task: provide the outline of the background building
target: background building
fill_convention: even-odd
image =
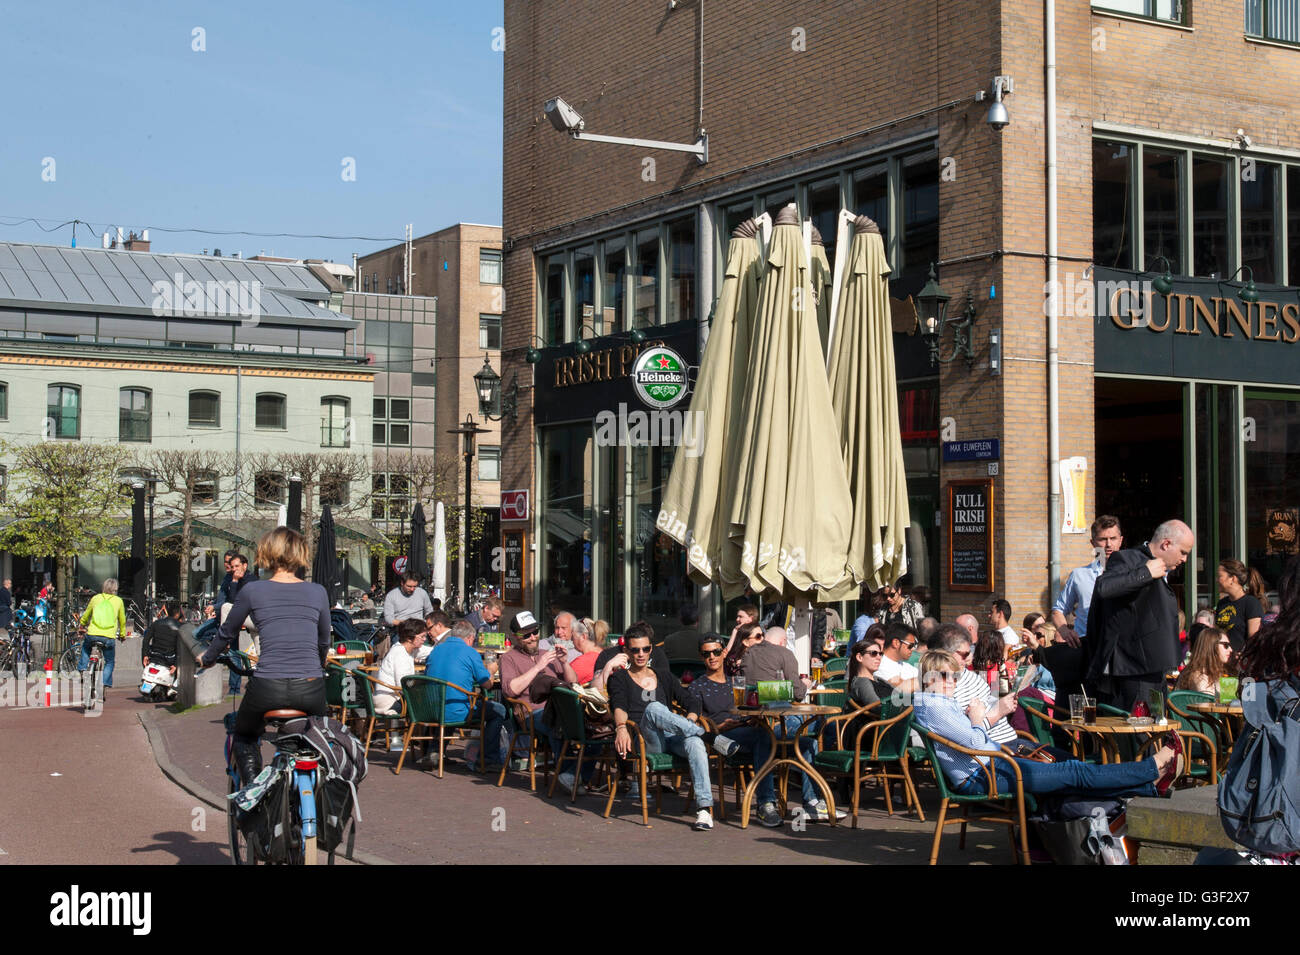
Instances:
[[[408,255],[405,243],[358,259],[361,294],[346,297],[344,311],[369,324],[370,309],[376,306],[389,308],[388,324],[390,340],[387,360],[376,349],[375,442],[377,454],[400,455],[409,446],[411,452],[428,451],[455,468],[448,505],[460,506],[464,498],[464,471],[460,437],[446,433],[472,415],[487,432],[478,436],[471,480],[473,505],[480,513],[478,539],[472,548],[467,577],[470,584],[479,577],[492,579],[492,551],[499,544],[500,458],[500,426],[481,418],[473,378],[487,358],[498,371],[503,301],[501,233],[500,227],[461,223],[412,240],[409,250],[409,295],[394,294],[408,291]],[[412,416],[409,445],[402,443],[408,430],[393,414],[405,412],[409,395]],[[388,440],[381,440],[381,403],[387,401]],[[400,475],[396,491],[390,477],[388,491],[396,503],[404,489]],[[410,313],[416,326],[410,343],[402,327]],[[449,582],[458,579],[458,566],[449,567]],[[365,331],[366,350],[375,339]],[[408,519],[414,502],[408,501],[404,514]],[[425,501],[429,519],[434,519],[429,500]],[[457,531],[448,525],[449,538]]]
[[[1017,614],[1047,607],[1060,578],[1092,557],[1086,526],[1097,511],[1119,514],[1130,544],[1140,543],[1162,518],[1181,514],[1198,530],[1198,550],[1177,585],[1189,609],[1215,597],[1214,565],[1222,555],[1265,561],[1264,512],[1295,516],[1300,490],[1286,440],[1298,398],[1286,304],[1300,274],[1300,124],[1288,108],[1299,78],[1291,26],[1250,2],[1203,10],[1183,5],[1055,3],[1055,70],[1048,70],[1042,4],[800,2],[711,8],[702,33],[698,6],[612,8],[574,0],[545,8],[506,2],[504,216],[507,304],[502,373],[534,387],[504,442],[503,481],[532,492],[533,513],[502,531],[525,534],[528,569],[523,604],[541,613],[555,604],[609,618],[617,630],[641,616],[663,626],[678,601],[693,596],[677,546],[647,526],[671,465],[671,448],[604,448],[593,440],[593,415],[626,400],[601,365],[569,364],[580,336],[617,363],[634,327],[682,343],[704,340],[730,230],[745,217],[795,201],[833,246],[833,216],[843,207],[876,219],[886,239],[894,298],[918,292],[933,261],[954,313],[974,305],[974,358],[932,364],[919,329],[894,329],[912,522],[910,583],[927,584],[946,619],[1005,595]],[[1183,296],[1198,287],[1220,330],[1161,334],[1160,325],[1109,317],[1099,267],[1122,271],[1140,289],[1164,271],[1166,259]],[[963,584],[952,559],[975,545],[951,537],[945,514],[959,481],[988,481],[989,525],[979,583]],[[551,127],[542,105],[561,95],[582,114],[588,132],[688,143],[708,129],[708,164],[681,153],[572,140]],[[1065,498],[1053,516],[1053,453],[1084,462],[1074,527],[1064,528]],[[943,440],[996,440],[993,458],[943,461]],[[1262,304],[1241,305],[1241,279],[1220,287],[1243,265],[1253,268]],[[603,42],[595,47],[561,25],[599,18]],[[995,88],[1010,116],[996,130],[987,119]],[[523,360],[536,335],[547,345],[535,369]]]
[[[200,256],[0,243],[0,437],[17,444],[42,440],[116,442],[146,456],[163,450],[210,454],[213,468],[200,476],[193,499],[199,523],[193,545],[216,554],[232,547],[248,552],[262,526],[273,526],[291,474],[309,456],[341,456],[363,464],[344,481],[315,484],[310,510],[328,500],[339,515],[339,543],[348,561],[350,587],[366,586],[370,543],[379,539],[362,514],[351,518],[368,501],[373,371],[358,362],[354,321],[327,307],[331,290],[309,267]],[[86,587],[118,572],[116,556],[82,555],[77,582]],[[21,590],[46,567],[5,553],[3,572]],[[160,493],[154,505],[158,539],[174,535],[179,501]],[[158,592],[177,594],[181,562],[174,557],[158,561]],[[212,589],[214,569],[209,561],[189,571],[193,592]],[[148,461],[123,475],[128,482],[144,476]]]

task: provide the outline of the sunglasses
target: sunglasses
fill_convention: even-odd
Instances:
[[[869,650],[866,649],[855,651],[858,656],[882,657],[882,651],[878,649],[871,649]]]
[[[959,679],[961,675],[961,672],[939,671],[933,671],[938,678],[945,680],[950,680],[955,681]]]
[[[702,651],[702,657],[708,657],[721,656],[726,652],[721,648],[716,649],[707,649]]]
[[[1220,642],[1216,645],[1221,648],[1231,648],[1230,642]]]
[[[648,645],[647,646],[629,647],[626,648],[629,654],[648,654],[652,652],[652,647]]]
[[[904,643],[900,641],[900,646],[910,651],[914,650],[918,644],[915,640],[909,643]]]

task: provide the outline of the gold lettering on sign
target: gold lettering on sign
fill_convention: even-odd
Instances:
[[[556,360],[555,365],[555,384],[556,388],[565,387],[572,383],[571,379],[573,362],[572,357],[564,357]]]
[[[1191,296],[1184,294],[1179,294],[1175,293],[1169,297],[1177,302],[1177,324],[1173,331],[1177,334],[1189,334],[1189,330],[1186,324],[1186,309],[1187,301]],[[1191,334],[1200,334],[1191,330]]]
[[[1135,327],[1130,313],[1126,316],[1130,319],[1128,324],[1124,324],[1121,318],[1119,307],[1119,300],[1121,296],[1133,294],[1133,289],[1125,285],[1121,285],[1111,294],[1110,309],[1110,314],[1113,322],[1120,328],[1125,330],[1129,330]]]
[[[1148,293],[1147,300],[1147,309],[1146,313],[1150,320],[1148,327],[1151,332],[1162,332],[1169,329],[1172,319],[1170,297],[1165,296],[1165,304],[1166,318],[1163,325],[1156,325],[1154,315],[1154,305],[1155,297],[1153,293]]]
[[[1300,305],[1287,303],[1281,307],[1281,317],[1287,328],[1283,330],[1282,340],[1287,343],[1294,343],[1300,340]]]
[[[633,346],[621,346],[619,353],[619,377],[624,377],[628,375],[629,365],[635,362],[639,351]]]
[[[1212,300],[1215,302],[1216,314],[1220,313],[1220,305],[1225,306],[1229,317],[1238,324],[1244,336],[1248,339],[1252,338],[1249,315],[1243,315],[1237,303],[1231,299],[1216,298]],[[1230,323],[1224,317],[1220,334],[1224,338],[1233,337]]]
[[[1193,298],[1193,334],[1200,334],[1195,330],[1198,317],[1203,318],[1207,326],[1212,329],[1214,335],[1219,335],[1219,323],[1217,309],[1211,310],[1206,304],[1203,299],[1198,296]]]
[[[1257,304],[1258,316],[1258,329],[1255,336],[1256,340],[1271,341],[1280,340],[1276,328],[1278,319],[1277,315],[1278,307],[1276,303],[1261,302]],[[1269,315],[1270,310],[1274,313]],[[1271,334],[1267,332],[1271,329]]]
[[[606,349],[599,352],[592,356],[597,371],[596,380],[601,381],[610,381],[610,370],[611,350]]]

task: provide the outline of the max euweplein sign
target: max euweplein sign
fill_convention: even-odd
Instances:
[[[949,589],[961,591],[992,592],[995,586],[993,569],[992,532],[994,513],[994,499],[993,482],[989,479],[950,481],[948,488],[947,526],[949,547]]]
[[[1300,353],[1300,300],[1295,289],[1265,285],[1258,286],[1259,301],[1247,302],[1238,297],[1241,281],[1230,284],[1203,278],[1175,278],[1170,294],[1162,295],[1153,288],[1153,275],[1097,267],[1091,287],[1083,289],[1092,306],[1086,310],[1078,308],[1067,287],[1061,309],[1064,314],[1093,314],[1095,334],[1095,371],[1100,372],[1277,383],[1293,382]]]

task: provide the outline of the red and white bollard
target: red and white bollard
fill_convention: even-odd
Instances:
[[[52,704],[52,686],[53,664],[52,658],[47,658],[45,665],[45,705],[48,709]]]

